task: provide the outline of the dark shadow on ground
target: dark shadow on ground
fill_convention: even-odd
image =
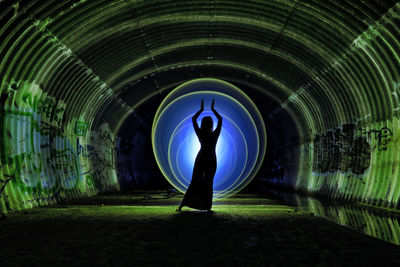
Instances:
[[[214,205],[214,213],[186,209],[182,212],[174,211],[182,196],[177,195],[167,199],[153,200],[151,205],[127,205],[123,200],[118,206],[114,199],[111,204],[105,204],[110,196],[103,196],[103,203],[88,204],[88,200],[47,208],[41,208],[10,214],[7,218],[0,221],[0,266],[58,266],[62,265],[125,266],[288,266],[396,266],[400,264],[400,247],[356,232],[313,216],[309,212],[280,204],[272,200],[257,200],[249,195],[239,196],[228,204]],[[143,195],[131,196],[143,198]]]

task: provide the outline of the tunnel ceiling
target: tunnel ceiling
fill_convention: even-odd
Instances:
[[[248,85],[278,103],[278,108],[269,109],[267,119],[276,120],[282,112],[288,112],[297,124],[303,140],[310,140],[311,134],[334,128],[342,124],[357,121],[378,121],[392,116],[398,106],[398,99],[392,94],[399,79],[399,47],[397,22],[400,15],[398,1],[180,1],[1,1],[1,65],[2,89],[17,81],[33,81],[54,98],[63,100],[67,106],[62,123],[76,117],[97,124],[107,121],[115,131],[125,117],[152,96],[164,96],[168,90],[189,79],[205,76],[219,78]]]

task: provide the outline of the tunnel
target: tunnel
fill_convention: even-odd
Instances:
[[[95,210],[116,204],[109,197],[120,196],[154,199],[154,192],[165,192],[166,196],[181,196],[184,191],[171,185],[155,157],[152,135],[156,113],[162,103],[176,88],[192,81],[212,79],[228,83],[241,91],[258,110],[265,132],[265,148],[259,150],[259,160],[241,191],[227,198],[215,201],[215,206],[236,203],[234,199],[241,194],[256,193],[261,197],[253,203],[268,206],[270,196],[296,203],[296,208],[281,208],[281,212],[304,212],[311,216],[331,220],[333,228],[345,225],[364,233],[348,239],[344,247],[363,242],[353,240],[366,240],[372,244],[370,256],[393,250],[392,256],[385,258],[399,262],[400,228],[398,219],[400,204],[400,153],[398,149],[400,138],[400,1],[304,0],[239,1],[217,0],[95,0],[42,1],[38,0],[2,0],[0,4],[0,113],[0,183],[1,229],[20,224],[35,233],[42,219],[31,219],[38,211],[46,210],[49,221],[60,220],[61,229],[66,229],[57,210],[61,208],[68,218],[74,218],[74,203],[94,204]],[[24,265],[31,260],[38,265],[50,265],[56,262],[42,262],[23,253],[11,260],[18,245],[10,241],[20,230],[12,228],[9,235],[2,236],[2,251],[8,251],[0,262]],[[156,215],[165,212],[156,208],[154,212],[132,213],[129,218],[154,215],[153,222],[160,220]],[[281,255],[272,266],[285,266],[285,258],[295,265],[295,256]],[[235,261],[241,267],[253,261],[263,252],[258,250],[251,258]],[[198,266],[199,262],[167,262],[165,266]],[[246,247],[266,239],[252,234]],[[321,262],[331,267],[333,255],[326,251],[326,260]],[[125,262],[96,262],[100,265],[130,265]],[[216,221],[200,217],[216,227],[222,223],[219,216]],[[105,216],[106,220],[116,219],[107,213],[94,215],[88,211],[88,216]],[[78,264],[76,257],[71,263],[65,253],[62,264]],[[90,222],[80,222],[86,237]],[[314,261],[299,261],[300,266],[314,266]],[[229,208],[227,213],[240,214],[240,209]],[[294,249],[276,246],[278,253]],[[301,242],[294,234],[287,243]],[[152,261],[142,260],[138,265],[152,265]],[[175,225],[191,219],[186,218],[173,221]],[[269,266],[261,260],[253,266]],[[120,206],[125,210],[133,200]],[[368,215],[364,208],[379,214]],[[60,251],[69,251],[65,243]],[[340,258],[344,267],[348,258]],[[152,254],[146,251],[146,258],[150,260]],[[259,145],[251,144],[250,148],[258,149]],[[201,103],[193,108],[194,115]],[[206,99],[207,109],[212,99]]]

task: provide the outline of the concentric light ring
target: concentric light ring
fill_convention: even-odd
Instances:
[[[230,196],[244,188],[255,176],[264,158],[266,147],[266,132],[263,120],[258,110],[250,98],[234,85],[221,80],[205,78],[187,82],[179,86],[166,96],[158,109],[153,122],[152,133],[153,150],[157,163],[165,177],[178,191],[185,192],[190,183],[194,162],[200,147],[197,137],[194,132],[191,118],[200,107],[201,98],[205,100],[205,109],[198,119],[199,125],[203,116],[213,116],[214,126],[216,125],[216,118],[210,110],[211,101],[215,99],[215,107],[223,119],[223,125],[216,149],[217,161],[217,169],[214,179],[214,198],[222,198]]]

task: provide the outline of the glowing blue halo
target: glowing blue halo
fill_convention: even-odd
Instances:
[[[216,193],[226,189],[227,185],[224,185],[225,182],[232,184],[229,180],[231,176],[241,177],[246,167],[248,153],[247,144],[244,136],[240,129],[231,119],[226,117],[221,114],[223,118],[225,127],[221,128],[221,133],[216,148],[216,153],[218,161],[218,166],[223,166],[223,168],[218,168],[214,178],[214,192]],[[175,177],[177,177],[180,184],[187,188],[191,179],[194,162],[200,148],[200,144],[193,128],[191,119],[194,114],[192,114],[186,118],[177,126],[172,135],[168,150],[168,157],[169,165]],[[241,135],[233,137],[226,129],[231,129],[235,129],[233,132]],[[202,117],[211,115],[210,112],[204,112],[197,121],[201,122]],[[237,172],[232,174],[235,170]]]
[[[192,125],[192,116],[199,110],[201,99],[205,101],[205,109],[198,119],[199,126],[204,115],[213,117],[214,129],[218,121],[210,110],[211,100],[215,99],[215,107],[223,119],[221,133],[216,146],[217,164],[217,169],[214,179],[214,198],[223,198],[234,194],[246,186],[256,174],[264,158],[266,147],[266,135],[265,126],[259,111],[251,100],[241,90],[229,83],[215,79],[198,79],[182,84],[168,94],[160,105],[154,118],[152,130],[152,141],[153,149],[157,163],[167,180],[179,191],[185,192],[190,183],[195,159],[200,148],[199,142]]]

